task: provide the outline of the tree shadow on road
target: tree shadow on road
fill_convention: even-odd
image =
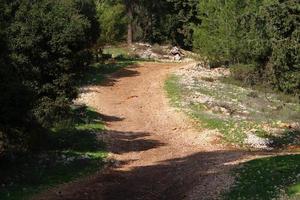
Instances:
[[[147,138],[152,134],[145,132],[125,132],[110,130],[104,132],[104,138],[109,138],[109,151],[116,154],[120,154],[132,152],[136,152],[145,151],[163,146],[165,145],[165,144],[156,140],[154,140]]]
[[[81,77],[77,84],[82,87],[83,86],[97,86],[95,85],[112,86],[117,80],[118,79],[124,77],[129,77],[139,75],[138,71],[132,70],[137,67],[139,66],[137,65],[135,60],[116,60],[111,62],[103,63],[96,63],[90,66],[86,69],[84,73],[81,74]]]
[[[104,178],[97,181],[104,181],[104,199],[115,200],[136,200],[140,199],[147,200],[169,200],[191,198],[186,196],[191,190],[196,189],[193,194],[199,199],[213,199],[218,192],[222,192],[222,188],[226,189],[226,185],[229,185],[233,181],[228,174],[230,174],[230,170],[238,168],[244,165],[240,161],[250,156],[259,155],[261,156],[269,154],[262,152],[223,151],[214,151],[212,152],[200,152],[181,158],[177,158],[163,161],[150,166],[141,166],[125,172],[116,170],[104,176],[113,176],[113,179]],[[273,179],[265,188],[263,192],[257,181],[260,175],[257,171],[245,181],[253,182],[253,185],[243,189],[247,192],[249,189],[251,195],[257,193],[258,197],[252,196],[255,199],[271,199],[276,195],[280,195],[279,187],[288,187],[292,182],[281,181],[282,179],[286,180],[290,180],[289,176],[278,176],[278,173],[281,173],[283,169],[282,167],[288,164],[278,165],[271,159],[272,162],[267,165],[268,158],[264,165],[277,167],[266,177],[268,180]],[[288,155],[285,159],[280,158],[284,164],[286,159],[292,162],[299,162],[299,156]],[[285,174],[290,169],[294,169],[297,164],[293,164],[291,168],[285,168]],[[231,199],[243,199],[243,192],[241,194]],[[257,170],[264,170],[264,166],[260,166]],[[300,172],[298,166],[297,171],[291,172],[296,174]],[[274,195],[268,195],[269,192],[275,192]],[[245,199],[250,199],[249,196]]]
[[[133,168],[128,171],[113,169],[107,173],[97,176],[78,191],[74,192],[77,199],[89,199],[120,200],[177,200],[186,198],[186,194],[194,188],[197,187],[197,192],[205,199],[204,197],[211,197],[221,188],[227,183],[226,174],[232,167],[236,165],[235,162],[249,155],[249,153],[238,151],[214,151],[212,152],[200,152],[184,157],[180,157],[159,162],[149,166],[141,166]],[[79,194],[88,194],[88,198]],[[67,200],[70,197],[64,196]],[[126,151],[130,151],[129,147]],[[88,187],[93,184],[93,187]],[[200,183],[202,185],[196,185]]]
[[[114,86],[119,80],[120,79],[127,77],[132,77],[140,75],[140,72],[139,72],[135,69],[139,67],[136,63],[135,65],[131,65],[118,71],[114,73],[109,75],[110,76],[106,76],[105,80],[99,85],[104,86]]]

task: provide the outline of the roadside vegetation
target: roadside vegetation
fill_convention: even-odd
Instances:
[[[300,148],[300,16],[299,0],[268,0],[252,1],[248,0],[208,1],[156,0],[152,1],[118,0],[0,0],[0,188],[0,199],[20,199],[29,197],[39,191],[99,170],[103,165],[107,153],[100,134],[105,128],[98,113],[90,108],[74,103],[83,86],[102,84],[107,75],[141,61],[162,60],[173,61],[175,57],[170,52],[175,46],[179,62],[182,51],[200,60],[201,64],[190,70],[184,70],[169,77],[165,86],[172,103],[200,122],[202,128],[217,130],[219,136],[224,143],[246,150],[278,150],[297,152]],[[257,198],[268,199],[277,198],[280,193],[278,187],[284,190],[287,195],[299,194],[298,166],[298,155],[263,159],[247,163],[236,172],[241,175],[228,197],[232,199],[246,198],[250,199],[250,193],[257,193]],[[258,179],[266,190],[248,187],[247,183],[258,185]],[[266,179],[274,178],[273,183],[259,178],[258,168],[262,168],[262,176]],[[272,165],[276,168],[266,172]]]
[[[105,163],[107,155],[101,133],[104,129],[104,125],[101,118],[97,112],[90,108],[83,107],[79,107],[72,110],[74,118],[70,121],[58,124],[45,136],[43,146],[38,152],[26,153],[8,154],[1,160],[0,171],[1,180],[0,181],[0,199],[7,200],[16,199],[28,199],[41,191],[66,182],[91,174],[100,170]]]
[[[42,129],[46,132],[39,141],[39,149],[32,151],[28,155],[28,152],[10,152],[2,157],[0,164],[0,199],[29,199],[40,192],[58,185],[75,180],[79,178],[88,176],[101,170],[106,163],[108,152],[106,151],[105,144],[102,138],[102,132],[106,130],[100,114],[92,108],[76,104],[70,106],[70,113],[68,118],[55,123],[50,129]],[[105,61],[97,62],[90,64],[82,75],[80,75],[77,83],[79,87],[102,84],[106,79],[106,76],[117,71],[136,63],[135,59],[130,59],[130,56],[126,59],[122,57],[117,59],[109,59]]]
[[[219,1],[215,0],[210,2],[200,1],[199,6],[202,21],[201,25],[195,26],[194,38],[193,42],[195,50],[207,57],[209,65],[212,67],[226,65],[232,68],[232,74],[235,79],[241,80],[250,85],[268,86],[268,88],[272,89],[293,95],[299,99],[300,90],[299,55],[299,32],[300,22],[299,17],[300,13],[299,0],[278,1],[268,0],[252,2],[247,0],[241,1],[236,0],[224,1]]]
[[[259,91],[221,82],[223,78],[214,77],[214,74],[218,76],[222,74],[214,70],[205,69],[197,66],[192,69],[186,71],[182,70],[176,74],[171,76],[166,82],[165,87],[173,104],[182,109],[195,119],[201,122],[201,127],[211,129],[218,130],[223,141],[229,144],[235,145],[243,148],[276,149],[292,148],[299,145],[299,117],[300,107],[296,99],[289,101],[281,100],[281,96],[274,93],[264,93]]]
[[[245,163],[234,171],[236,175],[236,180],[234,185],[229,193],[223,195],[226,197],[224,198],[229,200],[236,199],[246,200],[251,199],[281,199],[283,200],[290,199],[294,200],[299,199],[300,195],[299,179],[300,169],[300,155],[288,155],[286,156],[281,156],[262,158],[250,161]]]
[[[300,108],[298,100],[292,95],[288,95],[271,91],[266,91],[231,82],[230,70],[221,68],[209,69],[200,65],[196,65],[185,69],[180,69],[174,74],[169,76],[165,83],[165,88],[169,97],[171,104],[186,113],[197,122],[201,131],[214,130],[215,135],[225,146],[229,145],[239,149],[254,151],[262,151],[266,153],[274,151],[270,157],[256,159],[242,164],[235,169],[232,173],[236,180],[231,189],[223,194],[224,199],[291,199],[298,199],[300,194],[299,185],[299,156],[300,134],[299,119]],[[292,155],[280,156],[276,156],[276,152],[288,152]]]

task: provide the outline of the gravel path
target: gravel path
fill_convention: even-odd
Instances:
[[[177,111],[170,106],[163,88],[167,76],[179,68],[184,67],[183,64],[141,63],[135,66],[122,70],[114,74],[102,85],[85,88],[80,100],[96,109],[102,114],[108,129],[104,134],[112,158],[116,159],[114,166],[90,177],[68,184],[47,192],[35,199],[103,200],[161,200],[168,199],[172,200],[191,199],[219,199],[220,192],[228,187],[233,181],[228,173],[239,161],[247,158],[250,154],[227,148],[217,143],[213,135],[202,133],[194,128],[193,122],[182,113]],[[193,63],[185,66],[194,65]]]

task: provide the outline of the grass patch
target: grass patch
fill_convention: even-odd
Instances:
[[[208,113],[203,109],[203,105],[199,104],[201,105],[196,105],[190,106],[189,110],[190,110],[189,114],[195,119],[200,122],[202,127],[210,129],[215,129],[219,131],[222,135],[224,141],[231,144],[237,144],[241,147],[247,147],[244,145],[244,141],[247,137],[246,132],[252,129],[256,128],[257,130],[257,134],[263,134],[263,132],[257,124],[253,122],[249,122],[239,121],[232,119],[222,119],[217,117],[219,116],[215,116],[212,114]]]
[[[246,83],[242,80],[236,79],[232,76],[227,76],[229,77],[224,77],[220,79],[222,83],[224,83],[234,85],[240,87],[251,89],[262,93],[271,93],[275,94],[278,99],[279,100],[287,103],[291,103],[300,104],[299,99],[296,95],[286,94],[277,90],[274,90],[271,85],[267,85],[261,82],[258,83],[260,84],[248,84]]]
[[[233,200],[239,199],[240,200],[266,200],[277,199],[286,194],[289,198],[293,198],[297,195],[299,195],[300,187],[300,155],[290,155],[286,156],[283,156],[264,158],[251,161],[246,163],[241,167],[235,170],[234,172],[236,175],[236,183],[226,195],[224,199]]]
[[[170,99],[171,103],[175,106],[180,106],[183,93],[182,95],[182,91],[183,92],[180,86],[179,81],[179,77],[175,75],[170,75],[172,76],[169,76],[165,83],[165,87],[164,87],[167,92],[167,94]]]
[[[249,117],[253,120],[262,121],[266,121],[270,122],[275,121],[292,122],[300,120],[300,107],[299,100],[296,96],[284,94],[281,92],[275,91],[269,86],[264,85],[263,83],[260,85],[249,85],[240,80],[235,79],[231,76],[225,77],[219,80],[224,84],[228,86],[228,90],[223,90],[228,93],[233,90],[229,87],[243,88],[248,93],[244,94],[240,93],[241,97],[237,98],[238,102],[242,104],[247,106],[248,110],[251,110]],[[223,94],[226,98],[227,94]]]
[[[130,56],[132,53],[130,49],[130,48],[123,47],[113,46],[109,46],[111,47],[107,47],[103,49],[103,53],[106,54],[108,54],[112,55],[113,58],[120,57],[120,56],[125,57],[130,57]]]
[[[186,77],[180,77],[172,75],[168,78],[165,84],[166,90],[171,101],[174,106],[181,108],[189,114],[193,118],[200,122],[201,127],[218,130],[225,142],[238,145],[243,148],[251,148],[256,145],[247,143],[248,135],[257,135],[262,141],[271,142],[267,144],[270,148],[279,149],[289,148],[291,145],[296,146],[300,144],[299,131],[294,130],[292,125],[300,120],[300,104],[288,103],[290,101],[281,101],[277,93],[263,93],[260,91],[242,87],[231,84],[224,84],[219,80],[213,81],[213,79],[208,77],[193,77],[193,81],[188,80],[184,81]],[[280,131],[280,134],[275,134],[276,129]],[[202,100],[206,103],[201,103]]]
[[[29,199],[34,195],[48,188],[71,181],[80,177],[85,176],[99,170],[104,164],[104,160],[107,155],[104,143],[99,138],[100,131],[104,130],[104,126],[99,115],[91,109],[83,108],[74,110],[75,117],[71,124],[63,128],[54,128],[47,138],[44,151],[40,153],[22,154],[7,155],[0,160],[0,200],[6,200]]]
[[[232,144],[237,144],[242,147],[245,147],[243,143],[246,137],[246,133],[251,130],[255,129],[258,135],[266,137],[266,134],[259,125],[258,123],[241,120],[222,118],[216,115],[207,112],[207,107],[203,104],[193,104],[189,103],[183,104],[185,95],[189,91],[183,89],[179,81],[180,77],[172,75],[165,81],[165,89],[172,104],[177,107],[182,108],[194,119],[200,122],[201,126],[202,127],[210,129],[216,129],[221,133],[223,138],[225,142]]]
[[[289,196],[296,196],[300,198],[300,183],[297,183],[289,187],[288,188],[287,192]]]
[[[296,121],[299,117],[299,105],[294,104],[281,101],[277,94],[268,94],[269,99],[265,98],[264,94],[259,91],[228,84],[222,84],[217,81],[215,82],[209,79],[201,80],[190,85],[185,85],[178,76],[170,76],[164,85],[172,104],[187,112],[191,117],[200,122],[201,126],[210,129],[216,129],[221,133],[224,141],[232,144],[236,144],[243,148],[252,148],[245,141],[249,132],[259,137],[269,139],[271,147],[275,149],[285,149],[291,145],[297,147],[300,143],[300,136],[299,130],[288,129],[280,134],[275,134],[271,132],[267,132],[264,126],[275,128],[279,127],[282,119]],[[251,161],[244,164],[232,172],[236,177],[236,182],[227,194],[223,194],[224,200],[260,200],[283,199],[300,199],[300,155],[283,156],[264,158]],[[236,99],[235,103],[242,103],[247,102],[250,104],[242,104],[250,111],[260,109],[259,112],[253,114],[249,112],[250,118],[235,117],[228,113],[216,113],[213,109],[215,105],[197,103],[191,97],[197,92],[221,101]]]
[[[214,116],[208,114],[202,111],[198,112],[196,110],[192,110],[191,112],[191,116],[195,119],[200,122],[202,127],[210,129],[217,129],[222,135],[225,142],[231,143],[238,144],[241,146],[243,145],[243,142],[246,136],[244,132],[243,133],[243,128],[236,123],[232,120],[228,120],[220,119]]]

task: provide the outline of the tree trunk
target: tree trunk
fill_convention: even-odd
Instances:
[[[133,16],[132,5],[129,3],[127,6],[127,13],[129,21],[128,25],[127,40],[128,45],[132,45],[133,39],[133,26],[132,22],[133,20]]]

